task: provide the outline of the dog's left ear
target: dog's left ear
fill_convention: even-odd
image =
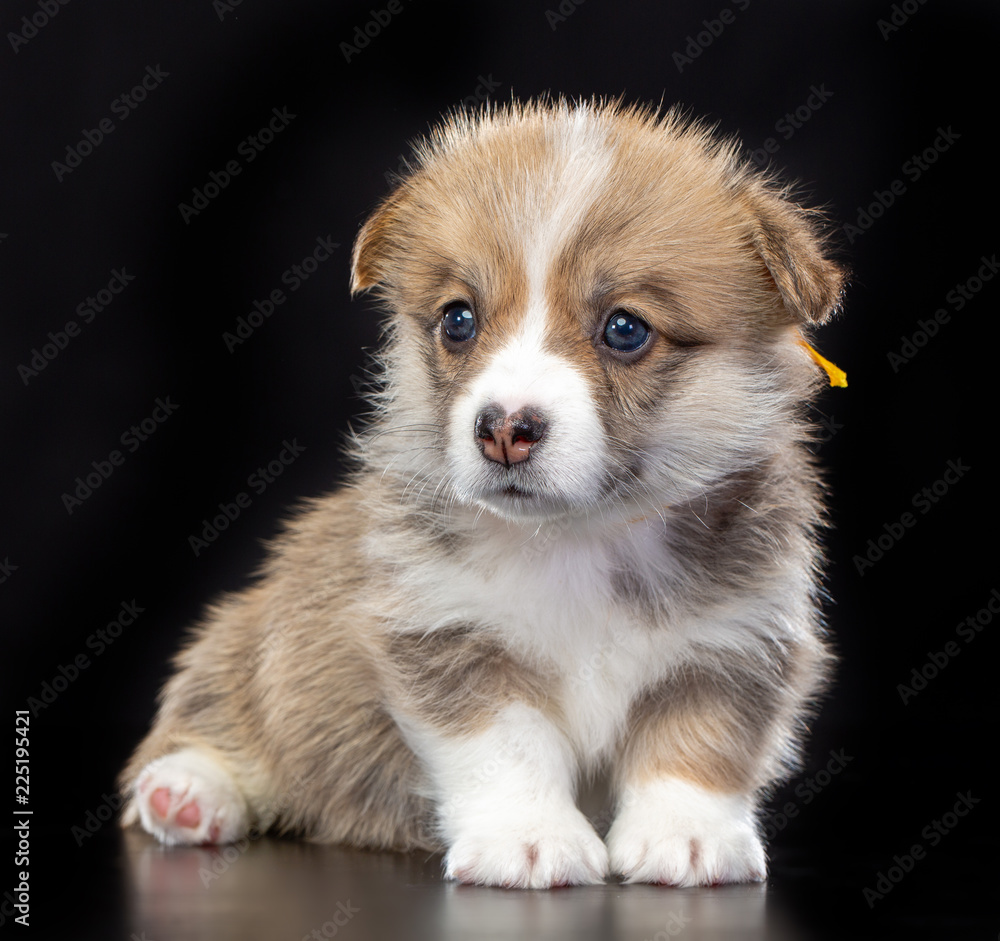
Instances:
[[[794,321],[820,325],[838,309],[846,274],[841,266],[828,257],[824,238],[817,220],[818,214],[807,209],[763,186],[753,187],[748,195],[753,225],[752,242],[767,268],[782,298],[785,308]]]

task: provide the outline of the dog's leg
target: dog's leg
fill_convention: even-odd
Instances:
[[[539,709],[519,702],[504,707],[492,722],[479,732],[461,735],[445,734],[430,727],[409,730],[408,738],[428,770],[437,801],[439,828],[448,849],[445,861],[445,876],[461,882],[521,888],[546,888],[558,885],[594,884],[602,882],[607,870],[607,849],[574,802],[575,762],[565,738]]]
[[[601,840],[575,804],[576,760],[567,741],[545,709],[552,681],[511,658],[509,652],[486,631],[457,626],[423,634],[403,633],[388,637],[384,660],[397,723],[425,771],[427,794],[436,805],[438,832],[447,849],[445,869],[448,878],[479,884],[532,888],[601,882],[607,867],[607,852]]]
[[[253,728],[244,718],[253,714],[241,692],[247,688],[247,672],[229,667],[242,661],[233,651],[213,649],[227,635],[222,625],[216,635],[209,632],[181,654],[182,668],[167,682],[156,721],[119,776],[119,787],[126,800],[120,821],[124,827],[138,825],[167,845],[224,844],[243,837],[251,824],[267,825],[262,807],[269,792],[269,779],[253,756]]]
[[[764,880],[767,863],[756,820],[757,793],[777,773],[778,755],[790,752],[798,698],[780,677],[767,682],[766,665],[758,664],[759,673],[728,677],[712,671],[691,670],[647,696],[634,710],[633,721],[616,767],[617,815],[607,837],[612,870],[630,881],[688,886]],[[800,672],[785,664],[790,674]]]

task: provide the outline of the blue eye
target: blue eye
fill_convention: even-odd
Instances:
[[[476,334],[476,324],[474,315],[468,306],[461,303],[451,305],[445,311],[442,318],[442,330],[449,340],[459,343],[472,339]]]
[[[645,345],[649,338],[651,331],[648,325],[634,314],[624,310],[616,310],[610,317],[604,329],[603,340],[608,347],[619,352],[628,353],[635,352]]]

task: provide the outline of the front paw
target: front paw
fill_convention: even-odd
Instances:
[[[624,877],[625,881],[690,886],[761,881],[766,877],[766,860],[763,846],[756,829],[752,802],[746,797],[714,793],[679,779],[667,779],[634,788],[626,805],[622,807],[606,838],[612,871]]]
[[[514,888],[541,888],[602,883],[608,870],[608,854],[605,846],[581,813],[575,807],[526,820],[497,813],[465,824],[452,844],[445,859],[445,876],[460,882]]]

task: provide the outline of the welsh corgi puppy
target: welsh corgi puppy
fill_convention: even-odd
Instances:
[[[818,605],[823,492],[812,455],[808,406],[824,380],[802,338],[838,308],[845,272],[830,256],[820,216],[756,169],[737,147],[677,113],[596,101],[546,100],[453,115],[416,146],[412,165],[359,231],[352,257],[352,292],[375,292],[388,315],[371,425],[354,437],[352,476],[337,492],[311,502],[287,525],[255,585],[216,604],[179,655],[153,727],[122,773],[126,825],[138,823],[166,844],[225,843],[268,830],[374,849],[443,851],[447,879],[527,889],[622,880],[687,886],[764,880],[766,861],[757,816],[763,793],[794,769],[806,722],[831,665]],[[601,774],[615,800],[610,830],[599,834],[575,803],[579,782]]]

